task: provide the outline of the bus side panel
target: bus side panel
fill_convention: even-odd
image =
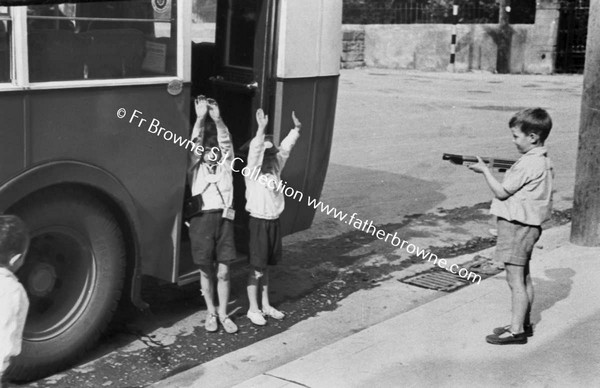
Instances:
[[[282,173],[282,178],[291,189],[284,191],[286,203],[284,212],[281,217],[282,233],[285,235],[309,228],[314,217],[315,207],[307,205],[309,198],[320,198],[328,166],[333,133],[338,84],[338,76],[285,79],[277,80],[277,95],[275,117],[275,137],[281,141],[293,127],[291,116],[293,110],[302,123],[301,134]]]
[[[175,281],[175,261],[179,245],[180,223],[188,151],[173,139],[187,139],[189,135],[189,86],[179,96],[172,96],[167,93],[165,85],[95,89],[51,90],[30,93],[29,111],[31,139],[28,145],[32,164],[55,160],[77,160],[97,166],[118,178],[134,200],[142,228],[139,241],[142,273],[169,281]]]
[[[23,169],[25,163],[24,146],[24,125],[23,102],[22,93],[17,93],[5,92],[0,94],[0,115],[2,122],[2,127],[0,130],[0,140],[4,151],[0,153],[0,182],[6,181]]]

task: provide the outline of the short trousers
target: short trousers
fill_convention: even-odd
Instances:
[[[270,220],[257,218],[250,216],[249,223],[249,263],[253,266],[259,268],[264,268],[268,265],[275,265],[281,260],[282,254],[282,240],[280,232],[280,226],[279,219]]]
[[[527,225],[516,221],[509,221],[498,216],[497,226],[498,230],[498,234],[495,255],[495,260],[501,262],[516,265],[525,266],[531,259],[532,252],[536,243],[540,238],[542,231],[540,226]]]
[[[202,213],[199,215],[191,218],[190,222],[189,233],[193,260],[196,265],[211,265],[215,260],[220,263],[228,264],[236,259],[236,253],[234,237],[234,226],[233,221],[226,219],[222,217],[222,210],[215,212]]]

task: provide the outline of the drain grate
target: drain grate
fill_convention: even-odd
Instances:
[[[429,289],[450,292],[467,285],[473,284],[471,280],[459,277],[458,275],[436,267],[427,271],[398,280],[399,281],[408,284]],[[480,255],[476,255],[472,260],[461,264],[462,267],[480,276],[482,280],[495,275],[503,270],[494,265],[490,259]]]
[[[461,278],[458,276],[449,272],[437,270],[435,271],[431,271],[400,280],[402,282],[408,284],[430,289],[449,292],[472,283],[471,281]]]

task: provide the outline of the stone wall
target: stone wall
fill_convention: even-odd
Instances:
[[[341,57],[341,64],[342,68],[353,68],[365,66],[364,58],[365,46],[364,48],[365,38],[365,26],[361,25],[343,25],[342,30],[343,51]]]
[[[448,70],[450,55],[450,46],[452,30],[452,25],[439,25],[411,24],[409,25],[370,25],[365,27],[365,65],[371,67],[402,69],[414,69],[430,71],[443,71]],[[457,71],[467,71],[474,70],[495,71],[496,65],[497,50],[495,39],[498,34],[497,25],[474,24],[457,26],[457,37],[455,67]],[[511,54],[511,72],[519,73],[525,70],[524,58],[527,50],[527,41],[533,27],[529,25],[512,25],[513,30]]]
[[[344,49],[341,60],[343,69],[363,66],[398,69],[413,69],[433,71],[445,71],[449,69],[450,48],[452,25],[444,24],[413,24],[387,25],[343,25],[343,45]],[[559,13],[557,0],[541,0],[538,4],[535,24],[511,25],[512,35],[510,69],[512,73],[536,73],[549,74],[554,72],[554,67]],[[459,71],[481,70],[494,72],[496,68],[498,24],[462,24],[457,26],[457,39],[455,69]]]

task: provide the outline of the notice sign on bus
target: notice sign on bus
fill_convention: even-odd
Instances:
[[[157,42],[149,41],[145,41],[146,51],[144,59],[142,65],[143,70],[149,71],[155,73],[164,74],[166,69],[167,44]]]

